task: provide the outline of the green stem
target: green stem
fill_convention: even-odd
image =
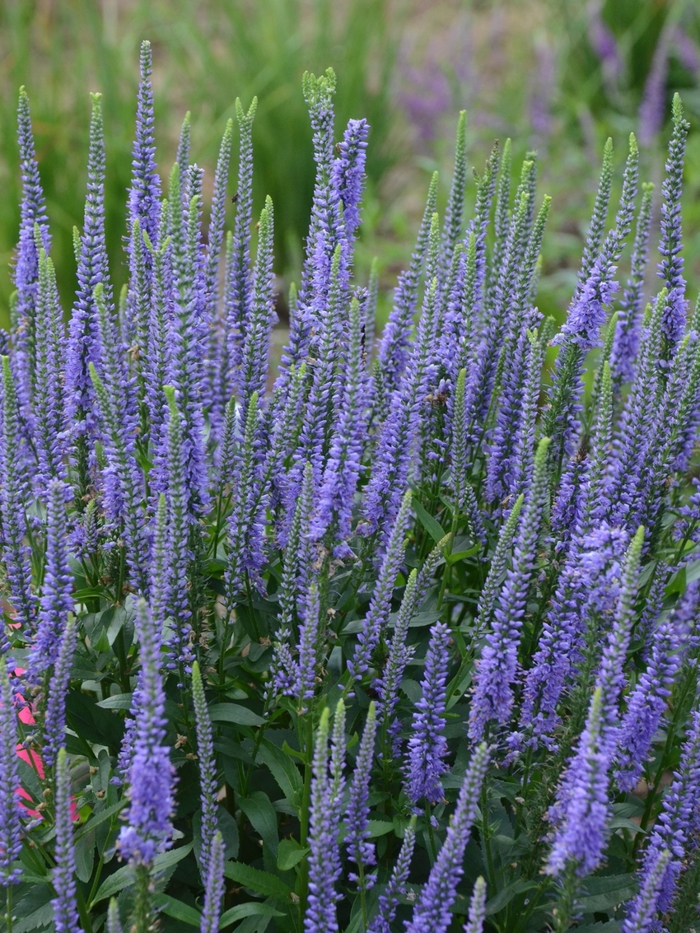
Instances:
[[[152,921],[152,895],[153,891],[148,867],[139,864],[135,869],[135,898],[133,933],[149,933]]]

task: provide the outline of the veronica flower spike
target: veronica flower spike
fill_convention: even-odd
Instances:
[[[369,817],[370,810],[369,804],[370,780],[373,760],[377,721],[375,704],[371,703],[369,709],[355,764],[353,776],[350,784],[348,804],[346,814],[347,833],[344,841],[350,858],[358,868],[359,876],[353,875],[350,880],[357,880],[360,886],[369,887],[373,880],[366,877],[365,870],[375,864],[376,860],[374,843],[370,842]]]
[[[447,835],[416,904],[411,921],[406,926],[406,933],[445,933],[451,921],[451,908],[456,897],[457,887],[463,873],[464,854],[470,835],[478,804],[479,795],[486,772],[489,756],[486,744],[482,743],[475,751],[464,779],[447,831]]]
[[[19,93],[18,116],[18,137],[22,183],[22,199],[20,209],[20,232],[13,278],[17,292],[15,310],[14,340],[17,357],[16,377],[18,381],[19,393],[23,407],[28,414],[33,400],[36,372],[36,355],[40,348],[37,330],[37,298],[39,278],[39,251],[42,247],[47,254],[51,245],[43,191],[36,159],[28,96],[23,86]],[[34,234],[38,228],[39,240]]]
[[[202,811],[201,835],[200,873],[204,882],[207,883],[210,871],[214,866],[210,862],[218,826],[217,810],[218,806],[216,797],[218,789],[216,761],[214,749],[211,720],[209,716],[199,663],[194,661],[192,671],[192,688],[197,738],[197,752],[200,781],[200,798]]]
[[[415,843],[415,825],[416,819],[414,815],[405,831],[403,842],[390,877],[378,900],[377,913],[368,926],[368,933],[390,933],[392,926],[401,897],[405,896],[411,861]]]
[[[407,782],[406,791],[415,806],[424,797],[430,805],[436,803],[444,796],[439,777],[448,769],[445,760],[448,750],[444,734],[446,702],[446,688],[449,654],[449,629],[443,622],[439,622],[432,628],[425,664],[422,686],[422,696],[416,705],[416,711],[413,716],[412,733],[408,743],[408,756],[406,766]]]
[[[224,846],[221,833],[217,832],[211,841],[211,850],[209,854],[204,903],[200,928],[201,933],[218,933],[221,914],[221,906],[225,889],[224,866]]]
[[[6,659],[3,656],[0,660],[0,734],[3,738],[0,742],[0,887],[7,889],[11,885],[17,884],[21,878],[22,870],[18,861],[22,846],[21,839],[22,826],[20,816],[22,812],[19,793],[20,782],[19,771],[19,759],[16,752],[18,741],[17,712],[9,677]]]
[[[81,927],[76,907],[77,895],[75,875],[76,871],[71,810],[70,769],[65,749],[61,747],[57,759],[55,805],[55,821],[56,835],[55,852],[56,866],[53,873],[53,886],[57,895],[52,902],[54,922],[56,933],[81,933]]]
[[[475,882],[471,898],[467,923],[465,924],[464,933],[482,933],[486,914],[486,896],[487,890],[484,878],[480,876]]]

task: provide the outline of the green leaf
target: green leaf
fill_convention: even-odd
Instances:
[[[414,511],[417,519],[436,544],[440,542],[445,537],[446,533],[436,519],[432,517],[422,505],[419,500],[418,496],[414,494],[412,505]]]
[[[295,803],[300,795],[303,787],[303,779],[298,769],[287,753],[268,740],[263,739],[257,753],[257,758],[268,767],[285,797],[291,803]]]
[[[538,887],[537,882],[523,879],[519,879],[505,886],[497,895],[487,902],[486,907],[486,915],[496,914],[501,910],[517,895],[531,889]]]
[[[81,836],[81,840],[76,840],[74,849],[76,868],[76,874],[80,881],[87,883],[90,879],[94,862],[95,846],[95,835],[93,830]]]
[[[133,875],[129,865],[125,865],[106,878],[98,890],[88,909],[91,909],[97,903],[102,900],[118,893],[133,882]],[[164,872],[173,867],[192,851],[193,843],[191,842],[184,846],[159,855],[155,858],[152,874]]]
[[[53,920],[53,909],[50,902],[54,895],[51,887],[47,884],[34,885],[24,897],[17,903],[13,904],[13,913],[18,919],[13,925],[13,933],[20,933],[51,925]]]
[[[235,922],[246,917],[258,915],[276,917],[281,917],[285,914],[277,910],[270,905],[264,903],[250,902],[244,904],[238,905],[225,912],[220,918],[219,929],[222,929]]]
[[[612,909],[634,896],[637,891],[637,881],[634,873],[620,875],[599,877],[586,880],[586,895],[580,897],[578,902],[584,913],[603,912]]]
[[[237,704],[229,703],[213,705],[209,710],[211,720],[215,722],[224,722],[250,726],[258,726],[263,724],[265,720],[246,707]]]
[[[127,710],[131,709],[132,701],[132,693],[120,693],[106,698],[97,702],[97,706],[103,709],[114,710]]]
[[[282,901],[289,901],[292,892],[289,886],[277,876],[254,868],[240,862],[229,862],[225,864],[224,872],[227,878],[236,882],[256,893],[266,897],[273,897]]]
[[[68,694],[66,705],[67,716],[70,727],[80,736],[88,742],[102,746],[107,745],[113,748],[118,748],[121,742],[123,731],[123,725],[121,719],[109,711],[99,708],[92,698],[78,690],[74,690]]]
[[[478,544],[468,549],[450,553],[446,555],[446,560],[447,564],[452,565],[460,561],[472,556],[481,550],[481,545]]]
[[[282,871],[292,870],[310,851],[308,847],[302,847],[298,841],[294,839],[284,839],[279,843],[279,847],[277,859],[277,867]]]
[[[267,795],[261,791],[257,791],[248,797],[239,800],[240,807],[246,815],[254,828],[259,834],[264,842],[276,857],[278,848],[278,838],[277,815]]]
[[[369,819],[369,833],[371,838],[379,837],[388,834],[394,830],[394,821],[374,820]]]
[[[98,826],[111,818],[122,810],[127,804],[127,798],[121,798],[123,799],[111,806],[103,809],[94,814],[89,817],[84,826],[75,836],[76,843],[86,835],[91,832]]]
[[[196,909],[169,895],[165,894],[156,894],[153,901],[155,909],[161,912],[172,918],[183,922],[199,929],[201,924],[201,914]]]

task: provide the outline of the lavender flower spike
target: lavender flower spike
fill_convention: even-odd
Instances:
[[[621,926],[621,933],[648,933],[654,928],[657,912],[656,908],[661,888],[667,868],[671,858],[671,852],[668,848],[655,852],[655,858],[651,864],[644,880],[643,888],[631,903],[628,913]]]
[[[40,496],[44,494],[47,485],[53,477],[65,478],[66,468],[63,460],[65,452],[63,383],[64,347],[65,339],[62,311],[59,300],[53,263],[42,247],[39,251],[39,282],[36,311],[36,384],[34,398],[34,441],[37,453],[37,473],[35,479],[35,487]],[[34,232],[39,238],[38,225]]]
[[[211,722],[209,716],[199,664],[195,660],[192,671],[192,690],[197,738],[197,751],[200,781],[200,798],[202,810],[201,832],[200,875],[206,885],[211,871],[215,866],[209,861],[213,850],[218,827],[216,794],[218,789],[216,765]]]
[[[599,686],[595,690],[589,709],[586,725],[577,751],[567,770],[554,807],[549,816],[558,824],[546,868],[549,874],[559,876],[571,866],[581,878],[597,869],[602,857],[607,826],[611,810],[608,794],[608,776],[609,756],[605,753],[601,736],[603,705],[603,689]]]
[[[329,774],[329,711],[327,707],[323,710],[316,734],[312,771],[309,823],[309,890],[307,910],[304,919],[305,933],[337,933],[338,925],[335,906],[339,896],[335,889],[335,884],[340,874],[340,862],[337,836],[338,816],[333,806],[332,786]]]
[[[21,851],[21,826],[20,817],[21,809],[19,793],[20,782],[19,771],[19,759],[16,752],[18,741],[17,715],[5,657],[0,659],[0,734],[2,738],[0,745],[0,887],[6,888],[10,885],[18,883],[21,877],[21,868],[17,862]]]
[[[152,54],[150,41],[144,40],[141,45],[140,54],[140,81],[137,100],[136,133],[132,153],[132,179],[129,191],[129,211],[131,224],[138,219],[141,230],[147,234],[153,244],[157,244],[160,208],[161,187],[155,159],[154,118],[154,103],[151,79],[152,69]]]
[[[56,663],[59,647],[69,614],[73,609],[73,578],[68,562],[66,509],[65,496],[66,486],[61,480],[54,480],[49,484],[46,537],[46,553],[36,639],[31,649],[28,668],[31,677],[35,679],[49,666]]]
[[[107,933],[123,933],[118,907],[116,899],[112,897],[108,908],[107,921]]]
[[[389,619],[392,594],[397,574],[402,564],[405,550],[405,537],[409,523],[412,494],[410,489],[404,493],[402,502],[392,528],[388,546],[384,556],[375,588],[362,629],[358,636],[358,644],[353,657],[348,663],[348,668],[354,677],[359,678],[368,670],[374,650],[377,646]]]
[[[345,842],[349,857],[358,867],[360,873],[359,880],[361,886],[368,887],[370,882],[364,875],[364,869],[376,863],[375,848],[369,837],[369,802],[370,782],[376,732],[376,707],[373,701],[369,708],[349,790],[349,798],[346,813],[347,832]],[[356,880],[357,876],[353,875],[351,880]]]
[[[126,816],[127,824],[121,829],[117,844],[121,856],[135,866],[151,866],[156,855],[168,849],[172,843],[173,783],[173,769],[166,743],[165,696],[160,668],[159,641],[146,600],[140,599],[137,604],[136,629],[140,645],[142,672],[140,687],[142,694],[137,716],[133,755],[129,766],[127,795],[129,800]]]
[[[649,838],[642,863],[640,888],[644,892],[649,878],[655,871],[659,854],[667,849],[671,851],[671,858],[667,863],[659,889],[656,907],[658,915],[663,916],[671,906],[688,848],[692,845],[692,836],[697,825],[697,803],[700,790],[700,709],[697,696],[685,739],[682,746],[679,764],[673,775],[673,780],[664,797],[662,808]]]
[[[20,434],[17,398],[8,356],[2,356],[3,413],[0,454],[3,481],[0,490],[0,503],[2,518],[2,533],[3,555],[10,586],[10,596],[17,618],[27,636],[33,631],[36,617],[36,600],[31,587],[30,551],[24,540],[27,529],[27,493],[25,476],[20,464],[24,450]]]
[[[422,695],[416,706],[416,711],[413,716],[412,733],[408,743],[407,778],[406,792],[415,806],[424,798],[431,804],[437,803],[444,796],[440,776],[448,769],[444,759],[449,751],[444,735],[446,700],[446,688],[449,654],[449,629],[444,622],[439,622],[432,628],[422,683]]]
[[[482,933],[485,919],[486,895],[486,884],[484,878],[480,876],[475,883],[470,903],[468,919],[464,929],[464,933]]]
[[[37,332],[37,296],[39,276],[39,250],[42,246],[48,253],[50,246],[50,239],[43,192],[35,152],[28,97],[23,86],[20,90],[18,109],[18,137],[23,191],[20,211],[21,215],[19,240],[13,278],[17,293],[15,310],[16,328],[14,339],[17,366],[15,374],[18,382],[23,409],[31,405],[36,375],[36,355],[39,348],[39,336]],[[38,226],[39,240],[35,238],[35,230]]]
[[[70,322],[66,361],[66,394],[67,416],[73,426],[77,438],[80,476],[79,481],[84,485],[87,481],[87,443],[84,436],[86,431],[94,434],[94,392],[89,373],[89,364],[93,363],[99,371],[101,356],[97,310],[94,298],[94,289],[99,284],[103,284],[105,303],[109,312],[113,315],[113,299],[110,285],[105,233],[104,194],[105,161],[103,120],[100,94],[92,94],[93,108],[91,122],[88,167],[88,180],[83,231],[80,240],[80,255],[77,274],[78,288]]]
[[[697,596],[694,587],[690,587],[682,597],[672,613],[660,623],[651,637],[652,650],[647,668],[641,676],[627,704],[627,709],[616,737],[618,766],[617,783],[621,790],[632,792],[637,784],[652,746],[653,739],[666,709],[672,686],[683,661],[692,622]]]
[[[368,926],[368,933],[390,933],[400,898],[405,894],[415,842],[415,826],[416,818],[414,815],[405,831],[403,842],[395,863],[391,876],[378,900],[378,912]]]
[[[56,933],[82,933],[76,906],[77,894],[75,876],[75,857],[72,835],[70,772],[65,749],[61,748],[58,754],[56,776],[55,803],[55,821],[56,835],[55,852],[56,866],[53,872],[52,883],[57,896],[52,900],[53,916]]]
[[[686,323],[685,281],[683,277],[683,260],[680,255],[682,248],[681,215],[681,200],[685,147],[690,125],[684,117],[680,96],[676,93],[673,100],[673,129],[666,166],[666,177],[662,186],[663,203],[661,210],[661,236],[659,251],[662,257],[658,274],[662,278],[669,293],[667,312],[663,322],[663,332],[667,342],[667,349],[672,351],[684,332]]]
[[[221,911],[221,905],[224,892],[224,847],[221,832],[216,832],[211,844],[211,850],[208,860],[209,867],[206,880],[204,904],[200,928],[201,933],[218,933]]]
[[[331,175],[331,183],[339,195],[343,208],[343,222],[347,239],[351,241],[360,222],[360,213],[359,208],[361,202],[369,125],[365,119],[356,120],[352,119],[348,123],[342,141],[338,144],[339,156],[334,160]]]
[[[455,809],[448,826],[447,835],[420,895],[411,920],[406,927],[406,933],[446,933],[452,917],[451,909],[456,896],[457,886],[463,874],[464,855],[477,809],[479,795],[486,772],[489,756],[486,744],[482,743],[475,751],[458,797]]]
[[[300,708],[308,708],[308,700],[313,699],[315,691],[319,658],[321,637],[321,622],[320,615],[321,611],[318,588],[314,581],[309,586],[304,602],[304,621],[299,634],[299,654],[297,678],[294,690],[299,702]]]
[[[58,649],[51,678],[49,682],[47,706],[44,723],[44,743],[41,755],[46,766],[50,767],[56,760],[59,750],[65,741],[66,700],[68,693],[71,666],[76,642],[76,629],[72,619],[66,623]]]
[[[508,720],[513,706],[513,687],[516,677],[518,660],[517,655],[530,580],[534,571],[540,527],[548,489],[548,460],[549,438],[542,438],[538,446],[530,489],[514,547],[512,567],[508,570],[495,612],[495,617],[480,658],[470,716],[469,735],[473,742],[480,740],[488,723],[493,720],[504,726]]]

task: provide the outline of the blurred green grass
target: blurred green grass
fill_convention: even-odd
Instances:
[[[370,199],[386,173],[401,156],[389,94],[399,32],[395,5],[390,19],[387,0],[348,0],[340,7],[331,0],[210,0],[203,4],[182,0],[5,0],[0,6],[0,173],[5,208],[0,218],[0,315],[6,319],[11,284],[9,264],[17,236],[20,189],[15,133],[17,91],[24,84],[29,94],[39,162],[54,238],[53,252],[65,307],[69,307],[74,283],[71,228],[82,223],[90,91],[103,92],[107,159],[106,212],[108,248],[116,287],[125,280],[123,237],[138,75],[138,49],[142,38],[150,38],[153,47],[158,162],[166,177],[175,154],[179,126],[187,109],[192,111],[192,158],[207,169],[209,186],[221,136],[239,95],[247,106],[254,94],[260,99],[254,129],[256,203],[260,205],[268,193],[275,203],[277,266],[281,271],[296,267],[307,227],[313,187],[311,132],[301,89],[302,72],[334,67],[338,76],[337,117],[339,132],[349,117],[366,116],[372,127],[367,167]]]
[[[560,320],[567,305],[594,194],[605,137],[615,138],[619,182],[628,133],[639,126],[639,111],[659,43],[679,28],[691,43],[700,43],[700,5],[694,0],[290,0],[4,0],[0,5],[0,178],[5,202],[0,217],[0,323],[6,323],[11,283],[9,265],[17,236],[20,192],[15,134],[17,90],[24,83],[30,96],[40,166],[54,237],[53,249],[64,307],[70,308],[74,286],[72,226],[82,224],[90,90],[103,91],[107,153],[107,238],[114,281],[118,288],[127,277],[122,247],[141,39],[153,42],[158,161],[165,178],[173,159],[184,111],[192,110],[192,158],[206,168],[209,186],[221,134],[238,95],[246,105],[254,94],[260,99],[254,130],[256,205],[269,193],[275,202],[277,270],[286,281],[297,274],[309,213],[313,181],[311,131],[301,92],[301,73],[333,66],[338,76],[337,132],[349,117],[366,116],[371,125],[364,218],[356,265],[362,278],[377,254],[381,277],[380,320],[386,315],[396,274],[408,258],[431,170],[441,169],[441,208],[448,192],[456,112],[467,109],[470,159],[479,170],[495,138],[513,137],[513,179],[528,148],[540,153],[540,190],[553,196],[538,303]],[[669,113],[672,92],[680,89],[691,122],[683,213],[687,275],[694,298],[700,273],[700,92],[697,78],[671,42],[663,93]],[[642,149],[641,177],[655,181],[659,193],[668,127],[663,124]],[[604,38],[612,36],[618,58],[614,75],[601,52],[601,23]]]

